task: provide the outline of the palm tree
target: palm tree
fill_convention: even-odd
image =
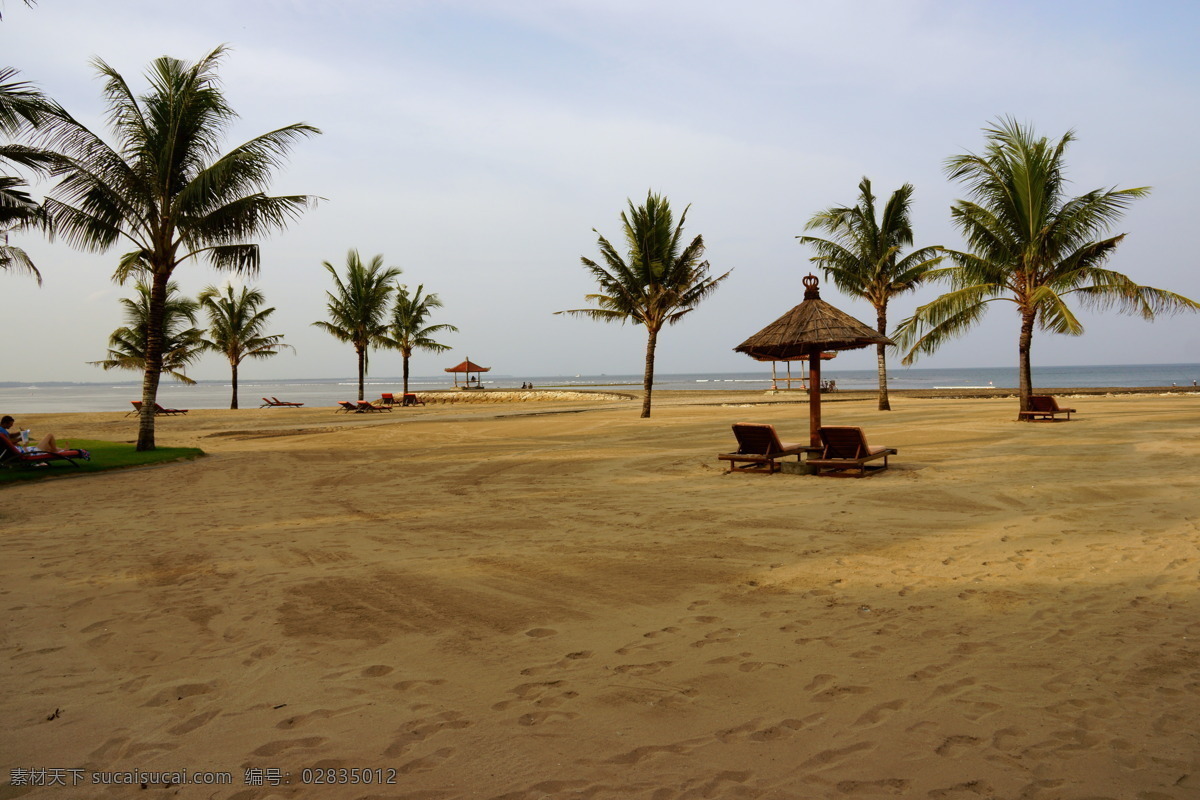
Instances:
[[[173,281],[168,284],[166,301],[162,309],[163,337],[162,371],[180,382],[190,385],[196,382],[185,375],[184,370],[201,355],[205,348],[202,329],[194,327],[199,306],[197,302],[180,295],[178,285]],[[90,363],[106,370],[117,369],[144,371],[151,314],[151,287],[139,281],[134,298],[120,299],[125,311],[126,324],[113,332],[108,341],[108,354],[106,359]]]
[[[704,253],[703,238],[697,235],[688,245],[683,246],[683,230],[689,205],[675,225],[668,198],[649,192],[644,205],[636,208],[630,199],[627,211],[621,214],[628,255],[627,261],[606,238],[597,233],[603,265],[583,256],[580,261],[598,282],[599,292],[585,297],[598,307],[560,311],[554,313],[585,317],[605,322],[629,322],[644,325],[647,331],[642,418],[650,417],[655,352],[658,334],[664,325],[677,323],[715,290],[730,272],[714,278],[708,276],[709,262],[701,260]]]
[[[409,360],[414,350],[419,349],[442,353],[451,347],[433,341],[433,336],[443,332],[457,332],[458,328],[449,324],[426,325],[432,309],[442,308],[442,303],[436,294],[423,295],[424,285],[419,285],[413,294],[409,295],[406,285],[397,285],[396,298],[393,310],[388,345],[400,351],[403,361],[403,393],[408,394],[410,367]]]
[[[1020,411],[1028,410],[1032,388],[1030,356],[1034,328],[1070,335],[1082,335],[1083,326],[1066,303],[1073,294],[1086,307],[1116,309],[1152,320],[1156,314],[1200,309],[1200,304],[1175,293],[1137,284],[1131,277],[1103,268],[1126,234],[1102,238],[1133,200],[1147,195],[1150,188],[1094,190],[1073,198],[1065,195],[1064,152],[1075,136],[1070,131],[1056,143],[1035,136],[1031,128],[1004,118],[985,130],[989,141],[983,153],[953,156],[945,164],[949,177],[966,183],[972,200],[958,200],[951,208],[952,219],[967,240],[970,251],[947,251],[955,266],[934,271],[933,277],[949,282],[952,290],[920,308],[897,331],[901,345],[910,348],[903,362],[908,364],[979,322],[991,301],[1004,300],[1013,303],[1020,321],[1018,348],[1020,379]]]
[[[822,229],[832,236],[829,240],[807,236],[797,236],[801,243],[812,246],[817,254],[809,260],[822,268],[826,276],[844,293],[867,300],[876,311],[876,328],[881,335],[887,336],[887,307],[893,297],[915,289],[942,259],[939,246],[923,247],[902,257],[901,252],[913,243],[910,209],[914,189],[911,184],[905,184],[894,192],[884,208],[882,219],[877,219],[874,197],[869,179],[865,177],[860,181],[858,205],[851,207],[832,207],[813,216],[805,226],[806,230]],[[891,410],[888,394],[885,344],[876,344],[879,392],[878,410]]]
[[[206,349],[222,353],[227,358],[231,368],[232,395],[230,409],[238,409],[238,382],[239,366],[245,358],[267,358],[277,355],[284,348],[295,349],[282,342],[283,336],[278,334],[271,335],[263,332],[276,308],[259,308],[266,301],[261,291],[244,287],[236,295],[232,285],[226,285],[223,293],[218,287],[210,285],[203,290],[198,298],[199,306],[206,311],[209,319],[209,338],[204,341]]]
[[[111,129],[117,144],[114,148],[62,109],[57,109],[40,128],[40,143],[61,156],[53,171],[62,178],[43,203],[57,232],[77,248],[104,253],[120,240],[132,249],[121,256],[114,278],[120,282],[134,274],[150,283],[150,313],[137,450],[154,450],[154,406],[164,358],[163,315],[169,282],[176,268],[186,261],[203,256],[215,267],[247,275],[258,273],[260,248],[251,239],[285,227],[315,201],[307,195],[266,196],[273,170],[282,165],[295,142],[320,131],[306,124],[293,124],[254,138],[222,155],[219,150],[223,135],[237,117],[218,86],[217,67],[226,50],[222,45],[194,64],[167,57],[156,59],[148,70],[149,92],[138,97],[120,74],[98,58],[92,63],[103,78]]]
[[[329,262],[322,262],[334,279],[336,292],[327,292],[329,320],[311,323],[332,335],[340,341],[352,343],[356,351],[358,374],[358,400],[364,400],[364,383],[369,364],[368,353],[371,346],[383,346],[387,344],[387,311],[392,290],[391,281],[402,273],[397,267],[384,267],[382,254],[374,256],[368,264],[363,263],[356,249],[348,251],[345,282],[340,277],[336,268]]]
[[[26,182],[17,176],[0,173],[0,269],[31,274],[41,284],[41,275],[24,249],[9,244],[9,234],[26,229],[47,227],[47,219],[41,207],[25,190]],[[42,93],[27,82],[16,80],[19,71],[12,68],[0,68],[0,133],[6,137],[18,136],[37,127],[51,106]],[[19,165],[43,173],[47,170],[52,155],[41,150],[20,144],[10,143],[0,145],[0,166]]]

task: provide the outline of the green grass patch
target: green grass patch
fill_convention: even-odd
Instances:
[[[205,455],[203,449],[187,447],[159,447],[154,451],[138,452],[133,443],[127,443],[70,438],[70,447],[88,450],[91,454],[91,461],[77,460],[78,468],[66,461],[58,460],[48,462],[50,466],[7,468],[0,468],[0,484],[25,480],[35,480],[53,476],[93,473],[117,469],[156,464],[181,460],[189,460]]]

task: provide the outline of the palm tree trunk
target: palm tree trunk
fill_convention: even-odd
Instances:
[[[651,414],[651,397],[653,384],[654,362],[658,329],[648,326],[648,336],[645,360],[644,379],[644,396],[640,418],[649,418]]]
[[[886,345],[877,343],[877,358],[879,387],[878,410],[887,411],[891,410],[888,392],[886,361]],[[882,336],[886,336],[886,305],[877,309],[877,329]]]
[[[402,389],[403,395],[408,395],[409,377],[409,354],[405,353],[402,353]]]
[[[156,449],[155,440],[155,417],[157,401],[157,391],[161,376],[163,351],[163,329],[164,311],[167,295],[167,286],[170,277],[169,273],[155,271],[153,275],[150,297],[148,327],[146,335],[145,369],[143,378],[142,397],[142,404],[139,416],[139,428],[136,451],[151,451]]]
[[[1027,312],[1022,315],[1022,320],[1019,343],[1019,411],[1029,411],[1029,398],[1032,393],[1031,364],[1030,356],[1036,312]]]
[[[238,363],[231,361],[231,376],[232,390],[231,409],[239,409],[238,398]]]
[[[365,348],[356,347],[356,351],[358,367],[358,400],[362,402],[365,398],[364,395],[364,386],[366,367],[366,352]]]

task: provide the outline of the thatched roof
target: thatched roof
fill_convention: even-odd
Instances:
[[[733,349],[761,360],[787,360],[824,351],[857,349],[874,344],[895,344],[891,340],[865,324],[821,300],[817,288],[817,279],[811,275],[803,279],[806,288],[804,301]]]
[[[483,367],[476,364],[467,359],[451,368],[445,368],[445,372],[461,373],[468,372],[485,372],[490,370],[490,367]]]

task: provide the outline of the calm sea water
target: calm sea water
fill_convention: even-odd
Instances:
[[[130,401],[140,397],[140,381],[121,382],[92,382],[0,383],[0,414],[49,412],[130,411]],[[1035,388],[1189,386],[1200,379],[1200,364],[1154,364],[1146,365],[1106,365],[1033,368]],[[355,399],[358,385],[354,378],[241,381],[239,395],[241,408],[257,408],[265,396],[315,406],[334,406],[338,401]],[[976,387],[1015,388],[1019,382],[1015,368],[908,369],[892,368],[889,373],[889,387],[896,389],[926,389],[950,387]],[[771,386],[770,368],[748,372],[703,374],[657,374],[655,388],[671,390],[768,390]],[[518,388],[526,381],[539,388],[621,389],[641,387],[641,375],[509,376],[483,374],[484,388]],[[158,396],[162,405],[183,408],[229,408],[231,391],[228,381],[202,381],[191,387],[164,380]],[[821,378],[835,380],[840,390],[870,390],[878,386],[875,370],[838,370],[826,365]],[[370,377],[365,391],[369,399],[377,399],[382,392],[401,392],[400,379]],[[417,392],[451,388],[444,376],[410,378],[410,389]],[[780,367],[777,374],[782,378],[787,372]],[[799,377],[799,368],[793,368],[793,377]]]

